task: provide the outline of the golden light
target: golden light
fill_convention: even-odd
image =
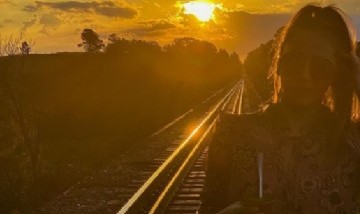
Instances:
[[[193,15],[199,20],[203,22],[206,22],[213,18],[213,14],[216,7],[217,7],[216,4],[210,2],[204,1],[192,1],[183,4],[184,12],[184,14],[188,14]]]

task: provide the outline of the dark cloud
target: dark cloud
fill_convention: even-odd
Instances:
[[[125,32],[134,34],[137,36],[143,37],[150,36],[158,36],[162,35],[166,33],[166,30],[172,29],[176,27],[174,24],[169,22],[170,21],[162,20],[155,20],[151,21],[141,22],[138,23],[140,26],[126,30]]]
[[[135,17],[137,15],[137,11],[132,8],[120,7],[100,7],[96,9],[96,12],[99,14],[110,17],[121,17],[130,19]]]
[[[35,1],[35,5],[28,5],[23,8],[24,11],[33,12],[38,10],[44,7],[63,11],[67,12],[80,13],[88,13],[90,12],[109,17],[118,17],[130,19],[136,17],[138,13],[136,9],[126,6],[121,5],[112,1],[108,1],[98,2],[94,1],[90,2],[66,1],[55,2]]]

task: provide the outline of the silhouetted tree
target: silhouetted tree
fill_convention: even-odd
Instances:
[[[22,54],[28,54],[30,53],[32,48],[35,44],[35,43],[32,39],[28,39],[24,40],[24,38],[22,34],[18,35],[20,36],[15,36],[11,35],[8,37],[2,38],[0,34],[0,56],[10,56]]]
[[[96,32],[91,29],[84,29],[81,35],[82,43],[78,44],[78,47],[83,47],[86,52],[92,53],[96,53],[101,52],[101,51],[105,46],[103,42],[104,41],[100,39],[99,36]]]
[[[265,43],[260,45],[259,47],[252,51],[248,54],[244,61],[244,69],[248,78],[254,86],[256,91],[261,97],[263,101],[267,100],[271,97],[272,87],[273,89],[272,83],[269,77],[270,68],[274,54],[274,43],[280,36],[284,28],[285,27],[280,27],[274,35],[274,38]]]
[[[117,34],[114,33],[110,35],[109,36],[108,38],[109,44],[113,44],[119,41],[120,39]]]
[[[29,44],[25,41],[23,41],[21,46],[20,49],[22,55],[26,55],[30,54],[31,50],[31,48]]]
[[[236,52],[232,52],[234,53],[231,53],[230,58],[232,61],[237,63],[241,64],[239,56]]]
[[[15,55],[19,54],[20,50],[20,45],[22,38],[22,36],[18,37],[14,37],[12,34],[11,36],[7,38],[4,40],[4,44],[2,46],[2,52],[6,55]]]
[[[273,45],[273,39],[264,44],[262,44],[257,48],[249,53],[244,61],[244,68],[249,81],[254,85],[256,92],[259,93],[263,100],[267,100],[271,94],[271,83],[268,79],[269,74],[269,70],[271,63],[271,49]]]
[[[135,53],[147,54],[152,53],[159,52],[161,51],[161,47],[160,46],[157,42],[152,41],[134,40],[136,39],[131,40],[123,39],[125,38],[120,38],[115,34],[111,34],[108,38],[109,42],[105,50],[105,52],[113,54]]]
[[[215,45],[209,42],[205,41],[201,41],[197,39],[188,37],[183,37],[185,38],[178,38],[174,40],[172,44],[165,47],[166,50],[171,53],[171,52],[175,52],[185,54],[204,55],[214,55],[217,53],[217,49]]]

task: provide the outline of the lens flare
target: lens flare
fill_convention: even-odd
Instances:
[[[204,1],[191,1],[193,2],[188,2],[183,4],[184,12],[184,14],[188,14],[193,15],[199,20],[203,22],[206,22],[213,18],[214,11],[217,6],[213,3]]]

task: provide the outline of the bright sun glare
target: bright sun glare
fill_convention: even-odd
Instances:
[[[208,21],[213,17],[213,13],[216,7],[217,6],[213,3],[204,1],[193,1],[185,3],[184,2],[183,8],[184,6],[184,13],[193,15],[198,19],[203,22],[207,22]]]

